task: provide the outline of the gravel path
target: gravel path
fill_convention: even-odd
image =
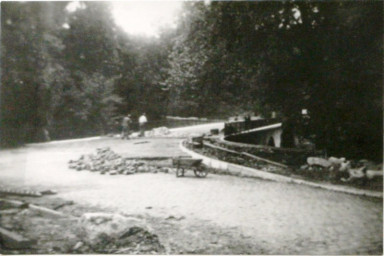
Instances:
[[[0,156],[0,185],[25,186],[37,189],[55,189],[59,192],[57,196],[81,204],[111,209],[128,214],[138,214],[152,218],[152,222],[169,246],[191,247],[190,252],[211,253],[296,254],[382,254],[383,212],[382,201],[297,185],[228,176],[210,175],[204,179],[196,179],[190,171],[185,178],[178,178],[170,174],[138,174],[127,176],[104,176],[86,171],[78,172],[67,168],[68,160],[78,158],[80,154],[94,153],[96,148],[108,146],[116,152],[129,156],[176,156],[184,154],[178,149],[179,139],[146,139],[126,141],[109,138],[61,143],[37,144],[15,150],[2,150]],[[242,241],[241,250],[230,248],[231,240],[236,237],[237,242]],[[217,250],[218,246],[226,246],[226,250]],[[173,220],[177,222],[173,227],[168,220]],[[144,141],[148,143],[135,144]]]

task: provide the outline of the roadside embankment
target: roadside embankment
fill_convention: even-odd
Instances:
[[[218,173],[222,173],[244,177],[248,177],[257,178],[275,181],[279,182],[283,182],[299,184],[319,188],[325,189],[333,191],[347,193],[362,196],[366,196],[378,198],[383,198],[383,194],[382,192],[359,189],[340,185],[326,184],[318,182],[313,182],[272,173],[267,172],[244,166],[227,162],[209,157],[198,153],[189,149],[183,145],[183,142],[181,142],[180,147],[182,151],[194,157],[203,159],[203,163],[208,167],[217,170]]]

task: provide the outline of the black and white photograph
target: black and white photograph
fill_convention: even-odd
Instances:
[[[383,126],[384,0],[353,1],[271,0],[240,1],[133,0],[127,1],[1,1],[0,166],[0,255],[69,255],[73,254],[179,255],[383,255]]]

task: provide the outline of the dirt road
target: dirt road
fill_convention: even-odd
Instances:
[[[67,168],[68,160],[78,158],[80,154],[94,153],[96,148],[108,146],[116,152],[129,156],[175,156],[183,154],[177,147],[181,139],[141,139],[142,144],[134,144],[140,140],[125,141],[109,138],[84,141],[38,144],[15,150],[0,151],[0,185],[8,184],[17,187],[25,186],[36,189],[54,189],[58,191],[58,197],[68,200],[73,200],[76,204],[87,205],[124,213],[144,216],[167,247],[169,253],[242,254],[246,253],[259,254],[382,254],[382,201],[365,198],[297,185],[210,174],[206,179],[197,179],[189,172],[185,178],[177,178],[171,174],[138,174],[127,176],[105,176],[87,171],[77,172]]]

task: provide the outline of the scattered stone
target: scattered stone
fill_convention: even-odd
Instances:
[[[68,162],[69,168],[79,170],[77,171],[88,170],[94,172],[99,172],[100,174],[104,174],[108,173],[111,175],[118,175],[116,174],[128,175],[141,172],[142,173],[147,172],[156,173],[161,170],[156,167],[149,167],[146,162],[141,161],[137,161],[132,159],[124,158],[114,152],[109,148],[98,148],[95,155],[93,154],[87,155],[83,155],[77,160],[71,160]]]
[[[152,252],[161,253],[165,252],[164,246],[161,245],[157,235],[153,234],[152,230],[140,220],[136,218],[128,217],[119,214],[97,213],[86,213],[80,218],[79,223],[80,229],[79,236],[82,240],[82,244],[75,246],[73,250],[76,251],[83,251],[82,248],[89,246],[93,252],[107,254],[114,253],[135,254],[148,254],[148,252]]]
[[[119,237],[119,239],[116,243],[118,247],[129,247],[133,250],[138,254],[147,254],[152,251],[155,252],[165,252],[164,246],[160,244],[158,236],[147,230],[139,227],[132,227],[127,230],[124,234]]]
[[[42,195],[40,192],[36,191],[29,190],[27,189],[14,189],[2,187],[0,187],[0,194],[11,195],[26,196],[37,197],[41,197]]]
[[[58,193],[54,190],[46,190],[39,192],[43,195],[53,195]]]
[[[344,172],[348,172],[351,167],[351,165],[350,161],[346,162],[342,162],[340,164],[339,171]],[[345,161],[345,159],[343,160]]]
[[[143,162],[136,162],[132,165],[137,166],[143,166],[146,164]]]
[[[366,173],[367,178],[370,180],[374,179],[374,178],[378,177],[382,179],[383,177],[383,171],[379,170],[381,171],[373,170],[367,170]]]
[[[155,128],[150,131],[146,131],[145,134],[146,137],[162,137],[166,136],[170,134],[170,130],[166,127],[157,127],[159,128]]]
[[[65,202],[54,207],[54,208],[52,209],[57,210],[65,206],[73,205],[75,203],[72,201],[69,201]]]
[[[80,249],[84,244],[84,243],[80,241],[78,242],[77,242],[75,246],[73,248],[74,251],[76,251]]]
[[[121,236],[128,229],[132,227],[140,227],[145,228],[144,223],[140,220],[136,218],[130,217],[125,217],[119,214],[97,213],[84,213],[79,220],[80,236],[83,240],[85,242],[92,245],[101,242],[102,234],[110,238],[117,238]]]
[[[185,219],[185,217],[183,216],[176,217],[172,215],[169,216],[165,219],[168,220],[175,220],[179,221]]]
[[[137,172],[142,173],[147,171],[147,168],[143,166],[139,166],[137,169]]]
[[[29,248],[33,245],[34,241],[27,239],[20,235],[14,232],[1,228],[0,229],[0,239],[3,246],[9,249],[25,249]]]
[[[12,215],[16,214],[21,210],[19,209],[8,209],[4,210],[0,210],[0,216],[3,215]]]
[[[366,177],[365,172],[366,174],[366,168],[364,165],[363,167],[356,169],[350,169],[348,170],[349,176],[348,178],[341,178],[341,181],[346,182],[351,182],[357,180],[361,180],[365,178]]]
[[[138,142],[132,143],[136,145],[137,144],[145,144],[150,142],[148,141],[142,141]]]
[[[329,157],[328,160],[331,164],[341,164],[345,162],[346,160],[344,157],[340,158],[333,157]]]
[[[308,157],[307,160],[308,165],[314,166],[313,165],[321,166],[325,168],[331,167],[332,163],[326,159],[317,157]]]
[[[111,170],[110,172],[109,170],[109,175],[117,175],[118,174],[116,170]]]

